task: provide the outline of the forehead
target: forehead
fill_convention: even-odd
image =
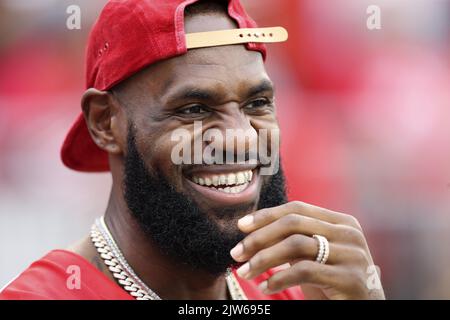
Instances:
[[[138,95],[142,94],[154,100],[156,104],[162,106],[171,101],[173,97],[178,95],[187,88],[196,88],[217,94],[217,100],[242,101],[244,95],[250,90],[263,82],[271,83],[265,69],[262,56],[259,52],[247,50],[244,45],[233,45],[190,50],[187,54],[167,60],[161,62],[152,66],[135,79],[139,83],[134,87],[139,88]]]
[[[140,83],[137,87],[143,87],[157,97],[169,95],[179,87],[188,86],[209,87],[210,89],[225,90],[230,93],[234,93],[269,79],[265,69],[261,53],[249,50],[243,45],[235,45],[201,48],[188,50],[186,54],[159,62],[149,67],[135,79]],[[236,28],[234,21],[225,14],[215,13],[211,14],[201,14],[188,17],[185,22],[185,33]]]
[[[161,66],[161,71],[164,75],[161,79],[161,86],[159,89],[164,92],[183,85],[216,87],[218,88],[223,87],[230,91],[235,91],[242,86],[250,86],[260,82],[265,79],[268,79],[265,69],[261,54],[257,52],[247,50],[243,45],[235,45],[210,48],[204,48],[192,50],[185,55],[175,58]]]

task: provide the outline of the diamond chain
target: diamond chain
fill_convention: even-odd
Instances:
[[[91,239],[97,251],[112,274],[119,284],[131,295],[137,300],[161,300],[161,298],[142,281],[127,262],[106,225],[102,215],[91,228]],[[232,300],[247,300],[246,296],[239,284],[233,273],[228,268],[226,278],[227,284]]]

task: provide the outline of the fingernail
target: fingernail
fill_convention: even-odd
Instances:
[[[249,271],[249,264],[248,262],[246,263],[236,270],[237,273],[240,277],[245,278]]]
[[[242,254],[244,250],[243,245],[240,243],[234,247],[230,252],[231,256],[234,258],[239,258]]]
[[[260,283],[258,287],[260,291],[261,291],[265,294],[267,295],[271,294],[271,292],[268,288],[268,282],[266,281],[262,281],[264,282]]]
[[[268,283],[266,282],[268,281],[264,281],[260,283],[258,287],[259,290],[265,292],[265,290],[267,290]]]
[[[254,219],[253,215],[247,215],[245,216],[239,220],[238,219],[238,224],[245,227],[249,226],[253,223]]]

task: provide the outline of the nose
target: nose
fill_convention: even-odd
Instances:
[[[253,164],[257,162],[258,133],[250,118],[239,108],[230,108],[226,114],[222,114],[217,120],[212,128],[219,131],[222,138],[221,144],[216,141],[214,146],[216,159],[217,159],[217,153],[222,152],[222,158],[225,163],[241,163],[248,161]],[[208,146],[211,142],[207,142]]]

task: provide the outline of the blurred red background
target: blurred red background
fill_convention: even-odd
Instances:
[[[267,67],[277,89],[277,103],[282,131],[282,154],[291,198],[355,215],[365,229],[375,262],[379,265],[388,298],[450,298],[450,251],[445,248],[450,242],[450,29],[450,0],[344,0],[340,1],[314,0],[241,0],[260,26],[282,25],[289,30],[289,42],[269,46]],[[87,35],[93,22],[106,1],[69,0],[2,0],[0,7],[0,287],[33,261],[52,248],[65,246],[85,234],[94,218],[104,211],[111,182],[108,174],[83,174],[66,169],[59,160],[59,148],[68,128],[80,110],[79,102],[84,89],[84,53]],[[68,30],[66,8],[73,3],[81,7],[81,30]],[[381,30],[368,30],[366,7],[372,4],[381,8]]]

